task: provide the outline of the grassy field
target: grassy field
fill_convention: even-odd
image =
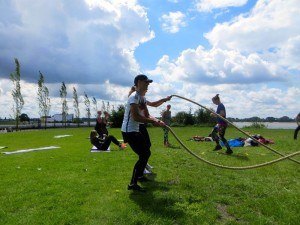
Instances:
[[[110,153],[90,153],[91,146],[88,139],[90,129],[85,128],[57,129],[26,131],[0,134],[0,146],[9,146],[0,152],[56,145],[62,147],[57,149],[10,155],[0,154],[0,224],[137,224],[272,224],[299,224],[300,216],[300,165],[288,160],[269,166],[257,169],[244,171],[233,171],[216,168],[201,162],[189,154],[170,136],[174,148],[163,148],[163,131],[159,128],[148,128],[152,141],[152,155],[149,162],[154,168],[155,175],[150,178],[154,181],[141,184],[147,189],[147,193],[134,193],[126,189],[131,177],[132,169],[137,157],[129,147],[122,151],[112,144]],[[185,144],[201,157],[220,164],[234,166],[252,165],[275,159],[280,157],[262,147],[234,148],[234,154],[230,156],[211,151],[215,144],[208,142],[186,141],[194,135],[206,136],[211,128],[201,128],[187,127],[173,129]],[[275,141],[273,148],[285,154],[292,153],[300,150],[300,141],[293,141],[293,130],[285,130],[251,129],[251,134],[258,133]],[[243,136],[237,131],[229,127],[226,135],[227,139]],[[119,129],[110,129],[110,133],[121,139],[121,134]],[[55,140],[54,135],[73,135]],[[295,157],[300,162],[300,155]]]

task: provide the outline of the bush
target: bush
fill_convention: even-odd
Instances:
[[[244,128],[253,128],[260,129],[267,128],[267,126],[265,124],[257,122],[253,122],[252,124],[248,126],[244,126]]]
[[[194,125],[195,123],[195,121],[193,116],[190,111],[189,113],[183,111],[181,111],[183,112],[179,112],[174,116],[176,117],[173,117],[174,124],[176,123],[182,125]]]
[[[113,110],[110,117],[110,122],[112,122],[111,127],[116,128],[120,128],[122,125],[125,109],[124,105],[119,105],[117,109],[118,110]]]

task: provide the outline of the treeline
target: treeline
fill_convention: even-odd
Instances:
[[[230,118],[229,116],[228,120],[232,122],[293,122],[296,120],[292,118],[289,118],[288,116],[284,116],[279,118],[271,117],[261,118],[257,117],[253,117],[241,119],[237,118]]]
[[[191,110],[189,110],[189,112],[182,111],[177,113],[173,116],[172,117],[171,122],[171,126],[178,126],[199,125],[205,125],[203,126],[214,124],[215,122],[215,118],[210,117],[210,112],[204,109],[199,109],[192,114]],[[112,110],[110,118],[110,122],[112,122],[112,127],[121,127],[121,126],[123,119],[125,108],[123,105],[119,105],[116,110]]]

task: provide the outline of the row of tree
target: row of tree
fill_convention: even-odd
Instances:
[[[211,125],[215,122],[215,118],[214,118],[210,116],[210,112],[204,109],[199,109],[192,113],[190,108],[189,112],[181,111],[175,114],[172,118],[171,126],[176,126],[197,125]],[[119,105],[116,110],[113,110],[111,114],[110,120],[112,123],[112,127],[121,127],[123,119],[125,109],[123,105]]]
[[[287,117],[289,116],[284,116],[279,118],[271,117],[262,118],[256,117],[252,117],[240,119],[238,118],[228,118],[230,121],[235,122],[293,122],[296,120],[292,118]]]
[[[14,104],[12,109],[16,125],[16,129],[18,130],[21,117],[24,104],[24,99],[21,92],[21,87],[20,80],[21,82],[20,64],[17,58],[15,58],[15,65],[16,67],[14,72],[10,74],[10,79],[13,84],[13,88],[11,93],[14,101]],[[47,120],[51,107],[51,101],[49,95],[49,91],[45,83],[45,79],[43,74],[39,70],[39,78],[37,83],[38,85],[37,98],[39,109],[39,115],[44,118],[44,127],[46,128],[47,124]],[[67,101],[67,87],[63,81],[60,90],[61,106],[62,122],[66,128],[67,122],[67,117],[69,109]],[[76,89],[77,88],[73,87],[73,104],[75,117],[75,121],[79,127],[80,119],[80,115],[78,94]],[[90,126],[91,110],[91,102],[86,92],[84,92],[84,100],[86,115],[88,123],[88,126]],[[97,105],[97,101],[95,97],[92,97],[93,108],[96,114],[98,110]],[[106,107],[103,101],[102,104],[102,110],[110,110],[109,101]]]

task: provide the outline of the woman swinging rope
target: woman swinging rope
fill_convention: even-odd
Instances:
[[[227,122],[218,117],[217,118],[217,125],[213,128],[212,135],[213,140],[216,142],[216,146],[214,150],[217,151],[217,150],[221,150],[222,148],[219,142],[221,138],[222,143],[223,142],[227,149],[226,154],[232,154],[233,152],[224,136],[225,136],[225,132],[227,127]],[[212,98],[212,102],[216,105],[218,106],[216,112],[218,114],[225,118],[226,118],[226,111],[225,107],[221,102],[219,96],[219,94],[218,94]],[[216,117],[216,115],[212,113],[210,115],[214,117]]]
[[[151,123],[157,126],[165,127],[164,122],[158,120],[151,116],[147,117],[141,113],[141,109],[147,109],[147,105],[143,93],[147,93],[148,85],[153,82],[145,75],[141,74],[136,76],[134,80],[134,84],[136,88],[135,94],[129,96],[125,109],[124,117],[121,129],[124,141],[128,143],[132,149],[139,157],[139,158],[134,167],[133,171],[132,178],[128,186],[128,190],[144,191],[144,189],[137,184],[139,177],[143,177],[143,173],[146,166],[149,158],[151,154],[149,146],[144,136],[140,131],[140,123]]]

